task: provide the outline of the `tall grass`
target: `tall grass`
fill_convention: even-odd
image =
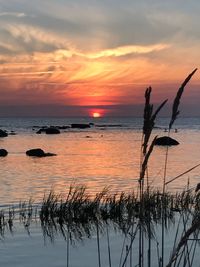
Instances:
[[[167,266],[182,266],[183,260],[192,262],[198,243],[198,239],[200,220],[200,192],[191,191],[187,189],[181,192],[175,194],[167,192],[163,195],[161,191],[151,189],[149,190],[144,190],[142,202],[135,192],[129,193],[112,194],[107,188],[92,198],[89,198],[86,187],[78,187],[70,188],[70,191],[64,196],[58,195],[52,192],[45,196],[40,206],[35,206],[31,201],[20,203],[19,207],[12,207],[9,211],[0,211],[0,233],[2,238],[5,238],[6,231],[14,227],[16,221],[20,220],[28,233],[32,223],[36,221],[40,222],[45,240],[49,239],[52,243],[57,235],[62,235],[66,241],[67,247],[67,265],[70,266],[70,243],[78,242],[86,238],[91,238],[96,232],[97,236],[97,258],[98,266],[103,266],[101,259],[106,256],[101,253],[100,235],[105,234],[107,240],[109,267],[112,266],[111,255],[112,250],[109,239],[109,229],[112,228],[116,231],[123,233],[125,242],[121,260],[120,267],[128,266],[128,262],[135,263],[136,259],[131,259],[131,253],[132,249],[141,228],[144,235],[144,239],[150,238],[157,241],[157,237],[156,229],[158,225],[162,225],[163,207],[165,208],[165,228],[169,228],[176,225],[177,216],[181,222],[177,228],[177,236],[174,241],[173,250]],[[143,218],[140,217],[140,208],[141,204],[143,208]],[[160,262],[159,243],[158,246],[158,261],[160,267]],[[143,265],[146,262],[143,257]],[[183,231],[180,225],[184,226]],[[192,245],[187,245],[189,241]],[[153,264],[148,261],[148,265]],[[143,256],[145,258],[145,250]],[[129,239],[129,244],[126,243]]]
[[[0,228],[6,228],[9,224],[13,225],[19,221],[27,228],[36,221],[41,223],[45,233],[49,237],[59,232],[62,226],[63,231],[63,235],[67,241],[67,228],[69,229],[70,235],[70,240],[79,240],[84,236],[90,237],[96,230],[97,221],[99,226],[99,232],[106,231],[106,226],[111,226],[127,234],[127,229],[131,229],[132,225],[137,225],[139,218],[145,233],[148,233],[148,213],[153,224],[161,224],[162,218],[162,211],[163,207],[162,200],[164,197],[164,204],[166,212],[166,218],[168,224],[173,223],[177,213],[184,212],[192,212],[200,213],[200,193],[188,190],[176,193],[176,194],[168,192],[163,196],[161,191],[152,189],[143,193],[143,203],[140,202],[140,199],[135,192],[129,193],[122,192],[117,194],[112,194],[112,192],[106,189],[94,196],[89,198],[86,187],[75,187],[71,189],[71,193],[69,197],[62,196],[57,194],[52,191],[45,196],[42,203],[37,205],[31,201],[20,203],[19,206],[12,207],[8,210],[1,210],[0,215]],[[143,217],[140,219],[140,206],[143,205]]]

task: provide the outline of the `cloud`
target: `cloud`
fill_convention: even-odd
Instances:
[[[10,12],[1,12],[0,15],[0,17],[6,16],[10,17],[11,16],[19,18],[25,17],[28,16],[24,13]]]
[[[67,49],[67,43],[61,38],[57,38],[57,36],[48,32],[45,31],[39,28],[22,24],[9,24],[4,26],[4,30],[9,34],[10,40],[10,47],[12,44],[12,49],[19,53],[26,52],[26,53],[37,52],[48,52],[57,50],[63,48]]]
[[[138,103],[142,101],[143,92],[146,86],[152,85],[155,89],[157,96],[156,101],[162,98],[164,94],[172,95],[172,84],[179,84],[183,79],[198,63],[200,56],[199,44],[200,40],[198,13],[200,2],[194,1],[180,6],[180,0],[170,0],[165,3],[158,0],[123,0],[104,0],[98,1],[84,0],[56,0],[31,1],[24,0],[6,1],[0,0],[0,82],[1,104],[6,103],[22,105],[24,103],[31,105],[38,103],[55,103],[69,105],[103,105],[122,104],[127,105],[131,102]],[[192,90],[188,102],[197,97],[197,91]],[[191,83],[197,82],[198,76],[195,76]]]
[[[170,43],[170,38],[176,34],[179,29],[177,25],[164,21],[160,18],[154,16],[155,12],[150,5],[147,13],[143,11],[144,7],[138,2],[134,3],[126,0],[123,4],[119,1],[84,1],[76,0],[75,2],[67,1],[50,1],[44,0],[43,2],[36,0],[34,4],[19,0],[12,4],[7,3],[3,6],[7,7],[0,17],[1,28],[9,32],[13,38],[13,44],[17,46],[25,46],[26,51],[45,51],[43,43],[46,44],[47,52],[56,48],[65,49],[69,46],[83,53],[94,53],[98,51],[113,49],[117,47],[140,46],[147,46],[154,45],[158,43]],[[2,40],[5,36],[1,34]],[[28,43],[30,48],[26,44]]]
[[[111,49],[100,51],[96,53],[88,53],[90,54],[85,53],[86,57],[93,59],[103,57],[117,56],[116,57],[132,54],[144,54],[149,53],[155,51],[159,51],[167,48],[171,45],[163,44],[155,44],[157,45],[143,46],[126,46],[118,47]],[[84,56],[84,54],[80,54],[80,55]]]
[[[0,10],[0,38],[2,43],[9,44],[12,48],[1,48],[2,54],[15,53],[54,52],[57,50],[63,50],[69,57],[75,55],[83,55],[92,58],[136,54],[141,53],[141,49],[147,49],[157,45],[168,44],[176,46],[180,46],[186,41],[192,40],[197,43],[200,39],[197,13],[195,7],[200,6],[195,0],[191,8],[189,4],[180,7],[179,1],[170,1],[166,4],[156,0],[144,1],[146,0],[134,1],[126,0],[122,2],[118,0],[114,1],[101,1],[77,0],[72,2],[68,0],[64,1],[59,0],[55,1],[43,0],[44,1],[35,0],[34,4],[23,0],[17,0],[13,2],[7,1]],[[150,52],[159,52],[161,49],[155,49]]]

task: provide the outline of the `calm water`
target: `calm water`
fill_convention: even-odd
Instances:
[[[87,119],[81,118],[71,119],[67,118],[41,119],[30,119],[20,118],[22,119],[0,118],[0,128],[5,129],[9,131],[14,130],[18,134],[0,139],[0,148],[4,148],[9,151],[9,155],[5,158],[0,158],[0,167],[1,171],[0,182],[0,204],[2,205],[17,202],[20,200],[26,200],[33,196],[35,201],[40,201],[46,191],[53,189],[57,192],[66,192],[71,183],[82,184],[88,186],[88,191],[92,194],[100,190],[105,186],[110,186],[112,191],[129,191],[137,188],[137,184],[139,169],[139,156],[141,141],[141,134],[142,120],[130,118],[100,119]],[[169,158],[167,175],[167,179],[171,179],[180,173],[200,162],[200,119],[196,118],[189,118],[185,119],[179,119],[174,127],[178,128],[178,133],[172,132],[171,136],[177,139],[181,145],[169,149]],[[95,127],[84,130],[65,130],[59,135],[38,135],[31,129],[34,125],[38,126],[55,125],[65,125],[79,122],[92,122],[96,125],[104,125],[105,127]],[[152,186],[157,187],[161,186],[162,182],[163,170],[166,149],[161,147],[156,147],[151,158],[149,168],[149,175]],[[169,186],[169,190],[177,190],[185,187],[189,177],[191,185],[194,185],[200,181],[200,169],[196,169],[173,183]],[[37,158],[30,158],[25,155],[25,151],[32,148],[41,148],[48,152],[56,153],[57,157]],[[168,124],[168,119],[162,119],[157,122],[157,126],[162,127],[154,130],[153,135],[166,135],[163,128]],[[112,127],[107,127],[105,126],[111,124],[117,124],[122,126]]]

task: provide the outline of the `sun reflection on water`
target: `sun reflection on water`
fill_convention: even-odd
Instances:
[[[67,132],[57,136],[53,136],[30,134],[19,134],[0,141],[2,146],[9,151],[9,155],[5,158],[0,158],[1,174],[0,203],[9,203],[23,199],[28,199],[32,196],[37,201],[43,198],[44,193],[52,189],[59,193],[66,192],[71,183],[87,185],[88,192],[92,195],[101,190],[106,186],[109,186],[111,191],[129,191],[136,190],[139,172],[139,163],[140,143],[141,135],[140,131],[128,130],[119,131],[114,129],[105,131],[92,129],[90,132],[83,131],[77,132]],[[181,131],[178,135],[181,145],[175,148],[170,148],[168,165],[167,178],[170,179],[194,165],[198,162],[198,153],[200,146],[199,136],[198,132],[192,132],[192,136],[185,131]],[[161,186],[162,182],[165,153],[165,148],[156,147],[150,160],[149,173],[151,187],[157,187]],[[48,152],[58,153],[56,157],[38,158],[29,158],[24,154],[27,149],[39,147]],[[198,169],[191,173],[174,182],[169,188],[175,190],[178,188],[182,188],[186,185],[189,177],[191,183],[198,183]]]

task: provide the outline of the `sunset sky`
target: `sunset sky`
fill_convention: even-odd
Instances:
[[[0,116],[23,115],[86,116],[93,112],[99,112],[106,116],[121,115],[137,115],[143,100],[144,89],[151,84],[153,88],[153,97],[155,104],[168,97],[170,102],[182,81],[194,68],[199,67],[200,59],[200,35],[199,22],[200,0],[185,1],[175,0],[162,1],[158,0],[55,0],[36,0],[32,1],[24,0],[0,0]],[[194,115],[200,114],[198,107],[200,102],[200,72],[198,71],[187,88],[182,101],[183,114]]]

